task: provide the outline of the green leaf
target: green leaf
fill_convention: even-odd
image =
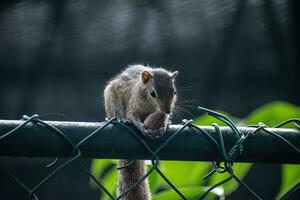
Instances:
[[[159,168],[164,174],[176,187],[187,186],[198,185],[203,186],[204,184],[202,177],[207,171],[210,166],[210,164],[206,162],[190,162],[184,161],[186,162],[176,161],[163,161],[159,167]],[[162,178],[160,186],[167,186],[168,188],[168,185]]]
[[[290,103],[280,101],[276,101],[267,104],[259,108],[254,111],[246,118],[245,122],[249,124],[256,124],[260,122],[262,122],[269,126],[274,126],[288,119],[293,118],[300,118],[300,107],[298,107]],[[284,127],[293,127],[292,123],[291,125]]]
[[[199,186],[194,186],[192,187],[179,187],[178,189],[182,194],[183,192],[184,196],[191,200],[199,198],[207,189],[207,188]],[[158,194],[153,196],[153,200],[182,200],[182,198],[174,191],[170,189],[159,193]],[[217,192],[211,191],[206,197],[205,199],[216,199],[214,198],[221,196],[217,194],[220,192]],[[217,191],[216,189],[215,191]]]
[[[262,122],[269,126],[274,126],[282,122],[291,118],[300,118],[300,108],[290,103],[280,101],[276,101],[265,105],[251,113],[246,120],[249,124],[257,124],[258,122]],[[300,165],[282,165],[282,178],[281,187],[277,196],[279,199],[290,189],[300,182]],[[284,127],[294,127],[290,124]]]
[[[90,172],[98,179],[100,179],[104,174],[106,169],[108,169],[111,165],[115,165],[116,161],[112,160],[104,159],[93,159],[91,165],[91,167]],[[90,184],[93,189],[97,188],[97,186],[91,178],[90,180]]]
[[[282,165],[282,177],[281,186],[279,192],[277,196],[277,199],[281,199],[279,198],[281,197],[298,183],[300,182],[300,165],[291,165],[285,164],[287,165]]]
[[[246,119],[247,123],[252,124],[257,124],[258,122],[262,122],[269,126],[274,126],[282,122],[291,118],[300,118],[300,108],[290,103],[280,101],[276,101],[265,105],[251,113]],[[299,182],[300,182],[300,165],[282,165],[282,178],[281,187],[277,196],[278,199],[285,194],[285,193]],[[294,127],[290,124],[284,127]]]
[[[116,162],[115,160],[99,159],[95,159],[92,161],[91,168],[91,172],[98,180],[110,193],[114,194],[116,193],[117,175],[116,166]],[[90,183],[91,187],[95,189],[98,188],[97,184],[91,179],[90,178]],[[102,193],[101,200],[110,200],[110,198],[102,191],[101,190]]]
[[[100,181],[108,191],[115,196],[116,196],[117,179],[117,170],[115,169],[110,169]],[[102,193],[102,197],[99,199],[104,200],[111,200],[103,191]]]
[[[233,171],[236,176],[241,180],[244,178],[250,169],[252,165],[251,163],[235,163],[233,166]],[[212,175],[212,176],[208,178],[209,184],[209,186],[212,186],[220,182],[229,177],[230,177],[230,174],[228,173],[217,173],[217,172]],[[224,188],[226,195],[230,194],[231,193],[236,190],[239,186],[239,184],[236,180],[232,179],[226,183],[221,186]]]
[[[151,188],[152,193],[155,193],[160,186],[161,184],[158,173],[154,170],[149,176],[148,179],[150,188]],[[149,169],[153,166],[152,165],[148,165],[148,170],[151,170]]]

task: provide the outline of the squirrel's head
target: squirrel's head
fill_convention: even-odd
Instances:
[[[148,71],[143,71],[141,74],[141,80],[145,87],[147,98],[157,109],[158,110],[164,113],[169,114],[172,112],[172,109],[176,101],[176,89],[174,83],[179,71],[171,72],[161,68],[155,68]]]

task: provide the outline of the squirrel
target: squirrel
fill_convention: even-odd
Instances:
[[[167,127],[168,123],[170,123],[169,119],[176,101],[176,89],[174,83],[179,71],[171,72],[162,68],[152,68],[148,66],[140,65],[131,65],[119,74],[109,81],[104,90],[104,101],[106,113],[108,118],[116,117],[123,122],[132,124],[146,137],[152,139],[160,137]],[[132,164],[125,168],[120,169],[118,176],[117,195],[121,195],[128,188],[146,174],[146,166],[144,160],[135,160]],[[125,195],[120,200],[148,200],[152,199],[147,178]],[[154,130],[145,128],[143,122],[148,115],[158,111],[165,115],[165,122],[161,128]],[[119,166],[124,166],[130,162],[129,160],[119,160]]]

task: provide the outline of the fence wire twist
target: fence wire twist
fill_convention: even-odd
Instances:
[[[192,129],[194,134],[204,134],[213,146],[217,149],[224,160],[224,162],[212,162],[213,169],[202,178],[206,179],[215,173],[228,173],[228,177],[216,184],[209,187],[198,199],[199,200],[204,199],[212,190],[233,179],[239,183],[244,188],[257,199],[262,199],[259,195],[248,186],[235,175],[232,167],[236,158],[243,153],[243,144],[247,142],[248,138],[260,131],[264,131],[280,140],[300,155],[300,149],[280,135],[266,129],[266,125],[262,123],[255,125],[250,125],[250,127],[256,127],[254,131],[247,133],[240,131],[230,119],[226,116],[217,112],[202,107],[198,107],[198,109],[207,113],[213,117],[223,122],[234,132],[236,139],[235,144],[231,147],[229,151],[226,151],[225,146],[221,130],[216,122],[212,125],[218,135],[218,139],[214,138],[203,129],[192,124],[192,120],[183,120],[182,123],[183,126],[157,148],[154,150],[145,142],[144,137],[134,131],[126,125],[119,121],[117,118],[107,119],[103,125],[75,144],[59,129],[41,120],[37,114],[30,117],[24,115],[23,118],[24,122],[12,130],[0,136],[0,141],[2,141],[9,136],[24,128],[27,124],[31,122],[49,129],[53,130],[53,133],[59,135],[61,138],[70,149],[70,154],[68,159],[60,165],[55,167],[47,176],[41,179],[39,183],[32,188],[30,188],[8,170],[0,166],[0,169],[26,190],[28,192],[30,200],[39,200],[36,191],[40,186],[44,184],[59,171],[71,163],[75,162],[96,184],[101,190],[113,200],[119,200],[149,176],[155,170],[165,181],[182,199],[187,200],[187,199],[163,173],[159,168],[159,164],[160,160],[158,154],[168,143],[186,128]],[[151,162],[152,166],[143,177],[133,184],[124,192],[117,197],[116,197],[101,184],[80,161],[81,153],[80,146],[95,135],[100,134],[102,130],[110,124],[120,127],[129,131],[135,139],[139,141],[152,156]],[[300,119],[290,119],[272,127],[274,128],[278,128],[288,124],[293,123],[296,128],[300,130]],[[285,199],[300,187],[300,183],[298,183],[280,198]],[[134,160],[125,165],[117,168],[119,170],[130,167]],[[47,166],[48,167],[56,165],[57,158],[55,161]]]

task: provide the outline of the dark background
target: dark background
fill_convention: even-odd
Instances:
[[[226,111],[235,116],[242,118],[259,106],[274,100],[285,100],[299,105],[300,99],[299,11],[297,0],[248,0],[240,1],[236,0],[148,1],[144,0],[134,1],[67,0],[63,1],[45,0],[0,1],[0,119],[20,119],[23,114],[35,114],[60,113],[65,116],[49,115],[44,118],[55,120],[101,121],[105,118],[103,106],[102,92],[107,80],[129,64],[142,63],[180,71],[177,82],[179,99],[178,104],[187,110],[176,116],[174,121],[178,122],[183,118],[192,118],[198,115],[196,109],[197,105]],[[89,178],[78,170],[75,165],[59,173],[37,191],[40,199],[97,199],[99,192],[91,189],[88,184]],[[280,165],[254,165],[245,182],[266,199],[273,199],[279,187],[280,175]],[[44,167],[50,159],[0,158],[0,165],[7,167],[32,187],[43,176],[49,172]],[[27,193],[0,170],[0,199],[24,199]],[[250,199],[248,193],[241,189],[231,195],[231,199]],[[87,167],[91,161],[86,160]]]

